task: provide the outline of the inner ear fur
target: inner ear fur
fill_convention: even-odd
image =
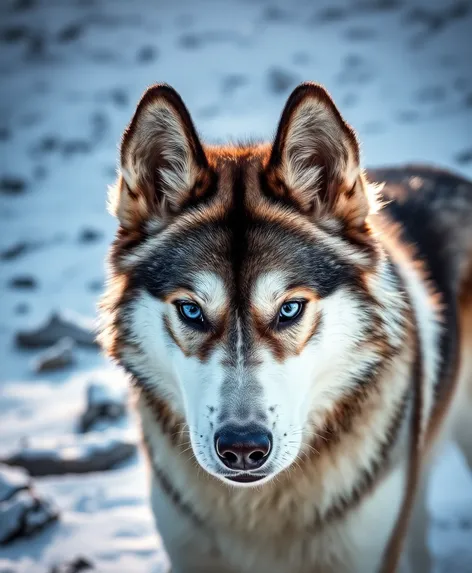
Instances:
[[[297,87],[290,96],[282,113],[267,168],[267,174],[271,187],[280,198],[288,199],[295,203],[303,212],[334,216],[349,225],[361,226],[369,212],[369,203],[366,193],[366,184],[361,172],[359,147],[355,133],[343,118],[327,91],[320,85],[312,83],[304,83]]]
[[[181,98],[175,90],[169,86],[162,84],[149,87],[140,100],[133,117],[122,137],[120,153],[120,175],[112,199],[112,209],[124,227],[133,228],[153,217],[161,218],[177,213],[187,201],[200,193],[207,183],[208,175],[208,162],[189,113]]]

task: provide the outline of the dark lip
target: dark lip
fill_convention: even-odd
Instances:
[[[265,478],[265,475],[261,475],[246,473],[241,473],[234,475],[225,475],[225,478],[231,481],[239,483],[251,483],[259,481]]]

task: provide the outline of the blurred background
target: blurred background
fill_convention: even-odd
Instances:
[[[147,505],[146,474],[139,452],[134,421],[126,406],[126,380],[102,358],[93,343],[95,309],[104,281],[104,258],[116,224],[106,211],[106,189],[116,175],[117,142],[144,88],[155,82],[168,82],[181,93],[203,138],[211,142],[250,137],[271,138],[287,95],[298,82],[311,80],[325,84],[343,113],[359,134],[365,166],[416,162],[434,163],[472,178],[472,2],[464,0],[204,0],[0,0],[0,460],[27,470],[0,468],[0,572],[69,573],[90,569],[102,572],[164,572],[167,562]],[[455,448],[446,447],[434,472],[429,498],[433,520],[430,542],[437,559],[436,572],[472,572],[472,478]]]

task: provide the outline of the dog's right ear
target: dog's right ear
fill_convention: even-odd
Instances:
[[[177,213],[190,200],[197,197],[208,181],[208,162],[187,109],[177,92],[167,85],[154,85],[145,92],[140,101],[133,117],[122,137],[120,159],[120,174],[117,184],[111,193],[110,202],[112,211],[118,218],[123,228],[134,229],[153,218],[164,219]]]

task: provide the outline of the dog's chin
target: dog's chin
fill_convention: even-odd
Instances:
[[[204,472],[217,479],[225,484],[230,486],[247,488],[259,486],[268,482],[274,477],[275,473],[271,471],[262,471],[262,467],[258,473],[257,471],[251,472],[241,472],[226,470],[220,467],[209,467],[205,464],[199,463]]]
[[[226,474],[224,473],[212,473],[212,475],[227,485],[235,487],[244,488],[258,487],[270,481],[274,476],[274,474],[262,473],[252,473],[246,472]]]

